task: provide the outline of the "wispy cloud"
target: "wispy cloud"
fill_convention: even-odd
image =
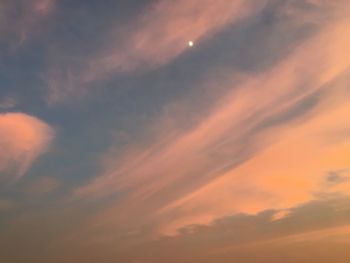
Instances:
[[[350,65],[347,50],[350,45],[349,32],[349,20],[342,18],[332,20],[317,34],[298,47],[295,51],[270,70],[243,82],[224,98],[222,103],[192,129],[168,141],[164,138],[158,138],[149,149],[125,159],[114,167],[108,167],[106,172],[87,185],[75,191],[77,196],[106,196],[118,193],[122,194],[114,206],[99,215],[96,219],[97,224],[118,224],[139,226],[148,220],[144,215],[142,222],[137,220],[140,215],[149,214],[152,222],[163,221],[162,233],[176,233],[176,229],[185,225],[201,223],[206,224],[219,217],[235,213],[255,213],[272,208],[287,209],[313,199],[328,171],[350,166],[347,155],[349,139],[344,140],[335,145],[328,144],[324,139],[327,133],[341,128],[341,122],[349,113],[349,105],[342,98],[347,91],[344,79]],[[229,78],[225,82],[228,91],[234,80]],[[328,106],[331,100],[338,101],[337,105]],[[118,211],[124,211],[125,217],[121,216]]]
[[[114,43],[106,50],[103,50],[102,55],[92,62],[92,69],[86,77],[86,80],[95,79],[102,76],[107,73],[115,71],[127,71],[147,67],[156,67],[166,63],[188,49],[188,41],[200,42],[214,33],[228,25],[235,22],[239,19],[253,13],[263,7],[266,1],[262,1],[258,4],[254,4],[250,1],[233,0],[229,2],[225,0],[214,1],[210,0],[201,1],[195,0],[187,1],[181,0],[176,2],[164,1],[159,1],[148,7],[143,14],[135,18],[136,21],[131,21],[131,28],[134,29],[125,35],[121,45]]]
[[[234,1],[219,0],[215,1],[211,0],[182,0],[173,2],[164,0],[154,2],[145,8],[140,15],[131,18],[128,24],[123,25],[115,24],[105,36],[105,43],[91,55],[80,62],[71,61],[72,65],[53,65],[48,77],[49,93],[48,100],[52,103],[56,102],[70,94],[80,93],[92,82],[113,76],[114,74],[153,69],[168,63],[188,49],[188,41],[204,41],[220,30],[244,17],[254,14],[262,8],[267,1],[261,1],[257,4],[253,1],[232,0]]]
[[[55,0],[29,0],[25,1],[23,0],[17,1],[5,0],[0,3],[1,12],[0,10],[0,41],[11,41],[6,43],[8,43],[10,48],[15,49],[26,41],[31,33],[37,29],[41,22],[43,22],[43,18],[47,17],[54,8]]]

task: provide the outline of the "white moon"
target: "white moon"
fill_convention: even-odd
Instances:
[[[193,41],[189,41],[188,44],[191,48],[192,47],[194,46],[194,42]]]

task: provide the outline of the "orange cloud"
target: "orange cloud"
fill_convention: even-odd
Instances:
[[[342,120],[350,114],[350,104],[345,106],[339,107],[328,113],[321,114],[306,123],[286,125],[283,129],[273,130],[265,136],[278,137],[278,142],[270,146],[242,165],[226,173],[222,178],[218,179],[167,208],[168,212],[178,209],[177,214],[181,214],[187,217],[186,224],[196,224],[200,218],[208,218],[207,224],[217,217],[227,216],[236,213],[245,213],[254,214],[267,209],[287,209],[296,206],[314,199],[316,194],[323,192],[324,193],[348,194],[349,184],[347,183],[324,189],[323,185],[326,179],[327,172],[350,167],[350,137],[334,144],[327,136],[330,131],[338,129]],[[184,220],[180,217],[180,221],[175,220],[161,231],[170,234],[174,234]]]
[[[27,172],[34,160],[46,151],[49,144],[53,138],[53,131],[47,124],[36,118],[22,113],[6,113],[0,115],[0,171],[2,175],[7,174],[13,176],[13,179],[19,179]]]
[[[287,209],[312,200],[318,192],[324,191],[323,187],[326,174],[331,171],[350,167],[349,153],[350,149],[349,137],[333,145],[326,135],[350,126],[345,121],[350,114],[350,106],[344,98],[349,96],[345,81],[350,65],[350,40],[349,36],[350,20],[342,17],[330,21],[321,31],[301,45],[289,56],[270,70],[247,80],[230,92],[214,110],[197,125],[169,141],[163,137],[158,139],[153,146],[146,150],[116,161],[117,165],[107,167],[105,173],[88,184],[75,191],[75,196],[99,197],[121,192],[123,194],[115,204],[92,220],[95,225],[106,225],[110,224],[137,227],[148,222],[158,223],[161,234],[173,234],[181,227],[193,224],[208,224],[216,218],[238,213],[257,213],[267,209]],[[306,113],[301,112],[298,121],[292,121],[283,115],[295,109],[302,110],[301,102],[313,98],[317,101],[314,108]],[[234,84],[234,79],[228,77],[226,81],[221,81],[229,90]],[[280,125],[266,125],[273,120],[278,120],[278,115],[282,119]]]
[[[346,80],[331,84],[330,82],[346,71],[350,65],[348,55],[341,54],[336,50],[346,50],[350,40],[348,37],[350,21],[345,20],[338,24],[333,25],[318,36],[301,47],[297,53],[269,74],[263,76],[264,81],[259,81],[261,91],[254,94],[244,93],[254,100],[259,97],[259,103],[246,104],[241,114],[237,115],[232,111],[233,116],[240,118],[244,112],[252,113],[257,108],[275,97],[281,97],[296,90],[300,72],[304,72],[303,79],[309,74],[308,86],[301,89],[301,94],[307,94],[320,88],[325,85],[330,85],[327,95],[323,98],[324,102],[316,109],[299,122],[287,124],[281,128],[276,128],[260,134],[258,140],[259,144],[274,143],[257,154],[251,159],[223,174],[221,178],[214,180],[209,184],[169,205],[160,211],[174,214],[173,210],[179,209],[175,214],[182,215],[171,223],[166,223],[166,227],[160,231],[169,234],[174,234],[179,227],[189,224],[203,223],[203,217],[209,223],[216,218],[238,213],[257,213],[267,209],[287,209],[312,200],[317,193],[326,191],[341,194],[348,194],[349,187],[347,183],[337,185],[332,188],[324,189],[323,184],[328,171],[350,168],[350,137],[345,137],[336,143],[327,136],[339,130],[349,129],[350,123],[345,121],[350,115],[350,105],[344,98],[349,96],[346,86]],[[321,65],[313,72],[307,72],[310,65]],[[281,111],[286,105],[282,104],[280,108],[268,108],[273,112]],[[322,59],[322,62],[316,62],[315,59]],[[243,93],[249,91],[245,86]],[[326,44],[328,36],[330,43]],[[242,94],[237,97],[242,100]]]

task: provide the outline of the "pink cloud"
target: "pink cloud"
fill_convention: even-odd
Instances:
[[[336,144],[332,144],[326,139],[327,135],[337,130],[346,128],[349,124],[344,122],[350,114],[349,102],[344,99],[348,97],[347,82],[341,79],[350,66],[350,40],[349,36],[350,20],[343,17],[330,19],[320,32],[303,43],[291,54],[271,69],[251,78],[247,77],[241,84],[237,85],[231,71],[227,72],[228,78],[215,82],[224,85],[226,90],[234,87],[211,112],[189,130],[184,129],[170,140],[165,136],[157,138],[151,147],[138,151],[128,151],[124,158],[115,158],[115,162],[111,161],[100,176],[75,191],[75,196],[90,198],[102,197],[121,192],[124,194],[114,204],[92,219],[89,226],[123,225],[137,228],[148,223],[158,224],[160,234],[175,235],[178,228],[193,224],[209,224],[217,218],[239,213],[255,214],[267,209],[278,209],[285,210],[312,200],[317,192],[325,191],[322,186],[328,171],[350,167],[348,138]],[[280,126],[253,133],[261,123],[290,110],[296,105],[321,90],[325,89],[326,93],[313,110],[299,117],[298,121],[290,121]],[[254,149],[254,156],[249,156],[250,149]],[[115,152],[106,158],[112,161]],[[347,194],[337,188],[339,194]]]
[[[21,45],[28,39],[28,35],[34,32],[43,25],[44,18],[48,17],[54,8],[55,0],[36,0],[14,1],[6,1],[8,0],[0,2],[0,7],[2,10],[2,16],[0,19],[0,39],[4,37],[4,36],[9,37],[10,43],[9,41],[11,49],[16,49]],[[12,16],[9,14],[14,14],[15,12],[16,16]]]
[[[140,15],[131,19],[127,25],[116,25],[106,37],[104,48],[91,55],[89,59],[84,59],[84,64],[64,69],[55,65],[50,69],[48,80],[49,90],[48,99],[49,103],[55,103],[70,94],[76,94],[77,88],[81,94],[83,86],[91,82],[105,78],[114,73],[123,73],[138,70],[146,70],[153,69],[168,63],[188,50],[188,41],[191,40],[200,43],[219,31],[242,18],[255,13],[263,7],[266,1],[259,1],[259,5],[253,1],[231,0],[185,0],[173,1],[161,0],[147,6]]]
[[[22,177],[27,171],[36,159],[47,150],[48,146],[53,138],[53,130],[44,122],[34,117],[21,113],[6,113],[0,115],[0,172],[3,174],[12,174],[12,180],[16,180]]]
[[[261,9],[266,1],[262,1],[258,4],[251,1],[204,0],[181,0],[176,2],[166,1],[159,1],[147,8],[143,14],[136,18],[131,27],[133,28],[132,33],[127,34],[122,41],[123,45],[118,47],[114,42],[110,47],[103,55],[92,62],[92,71],[86,76],[87,80],[96,78],[96,74],[98,75],[114,71],[127,71],[145,67],[156,67],[166,63],[188,49],[188,41],[190,40],[198,43],[218,31],[241,18],[251,14]]]

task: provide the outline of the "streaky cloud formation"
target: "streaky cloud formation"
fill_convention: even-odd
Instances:
[[[122,191],[124,197],[114,206],[101,215],[98,221],[105,225],[107,217],[111,223],[122,219],[119,210],[128,211],[132,214],[139,212],[149,214],[153,222],[157,216],[163,217],[165,213],[165,229],[161,232],[170,234],[188,224],[209,223],[218,216],[225,216],[234,213],[255,213],[272,208],[287,209],[311,200],[318,191],[326,173],[331,170],[347,168],[350,164],[346,154],[349,149],[347,138],[333,146],[323,138],[330,132],[347,128],[341,126],[341,120],[350,113],[348,102],[341,100],[342,96],[348,96],[348,92],[344,86],[346,80],[337,84],[338,78],[346,74],[350,61],[346,54],[350,43],[348,37],[350,21],[346,19],[338,19],[329,24],[319,33],[303,44],[292,54],[271,70],[244,82],[230,94],[226,96],[225,101],[197,126],[181,135],[167,142],[165,138],[159,138],[159,143],[155,142],[154,146],[122,163],[116,161],[117,165],[115,169],[108,167],[106,173],[75,192],[80,196],[103,196]],[[303,102],[314,98],[316,104],[309,114],[294,117],[300,121],[283,121],[278,125],[278,116],[286,115]],[[328,106],[327,101],[330,96],[338,103]],[[309,139],[318,134],[322,136],[319,141]],[[229,78],[226,83],[228,90],[232,82]],[[126,215],[124,225],[131,220]],[[311,160],[316,164],[313,168]],[[242,141],[246,143],[240,147]],[[146,221],[144,216],[142,223]],[[273,124],[275,118],[277,123]]]
[[[116,47],[114,42],[110,52],[101,58],[93,61],[93,70],[87,77],[93,79],[111,71],[128,71],[137,69],[141,67],[157,67],[163,65],[183,52],[187,49],[187,43],[189,39],[198,42],[213,35],[214,33],[244,17],[253,14],[264,6],[265,1],[261,1],[258,5],[250,1],[233,0],[229,3],[224,0],[215,1],[211,0],[200,1],[196,0],[189,1],[181,0],[176,2],[164,1],[156,2],[145,9],[144,13],[133,22],[131,26],[135,30],[125,36],[125,42],[122,47]]]
[[[51,71],[52,77],[48,79],[49,91],[48,100],[51,104],[66,98],[67,94],[82,93],[91,82],[103,79],[114,74],[148,70],[160,67],[170,62],[187,50],[189,39],[197,42],[204,41],[226,27],[249,15],[253,15],[264,7],[266,0],[257,2],[251,1],[234,0],[229,2],[225,0],[207,0],[203,1],[195,0],[182,0],[173,2],[164,0],[155,2],[146,7],[141,14],[125,25],[125,29],[121,30],[120,25],[113,25],[106,37],[109,41],[103,44],[103,50],[98,50],[92,55],[82,60],[83,64],[79,64],[76,68],[54,65]],[[120,30],[122,34],[113,35]]]

